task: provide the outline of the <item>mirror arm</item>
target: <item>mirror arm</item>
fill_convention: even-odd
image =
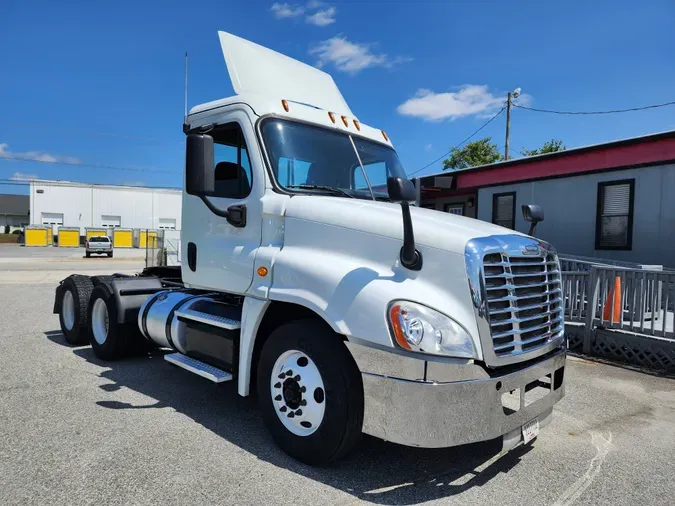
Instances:
[[[240,205],[232,206],[226,210],[219,209],[210,202],[206,196],[201,195],[200,198],[210,211],[216,215],[225,219],[232,225],[239,228],[242,228],[246,226],[246,205]]]
[[[534,234],[536,227],[536,222],[532,222],[530,225],[530,227],[528,233],[529,236],[534,236]]]
[[[403,226],[404,232],[403,245],[400,251],[400,260],[402,265],[408,269],[418,271],[422,269],[422,255],[420,251],[415,248],[415,244],[413,228],[409,203],[404,201],[400,203],[403,217]]]

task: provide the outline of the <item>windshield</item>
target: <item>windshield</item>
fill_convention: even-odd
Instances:
[[[263,123],[262,132],[274,175],[279,185],[285,188],[297,189],[301,186],[300,190],[325,192],[327,188],[335,188],[342,191],[332,194],[368,198],[372,198],[368,183],[369,181],[375,197],[388,198],[386,182],[388,177],[393,176],[406,178],[405,173],[394,150],[386,146],[357,137],[352,137],[357,150],[355,151],[349,135],[323,128],[295,122],[277,119],[269,119]],[[359,157],[363,165],[363,170],[359,162]],[[364,175],[364,169],[368,179]]]

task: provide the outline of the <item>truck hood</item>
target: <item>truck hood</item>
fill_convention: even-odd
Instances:
[[[403,223],[400,205],[388,202],[323,196],[293,196],[286,209],[286,217],[330,225],[403,240]],[[467,242],[473,238],[494,235],[512,234],[523,235],[505,228],[475,219],[458,216],[447,213],[411,206],[411,214],[416,244],[463,255]]]

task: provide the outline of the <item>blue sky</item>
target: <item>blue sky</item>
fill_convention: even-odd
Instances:
[[[0,179],[32,177],[102,183],[180,186],[184,158],[182,129],[184,52],[190,52],[190,106],[233,94],[218,42],[217,30],[226,30],[331,72],[353,111],[363,122],[388,131],[408,172],[419,169],[473,132],[501,107],[506,92],[520,86],[525,94],[520,100],[534,107],[559,110],[604,110],[675,101],[675,3],[670,0],[629,1],[607,0],[553,2],[531,1],[326,1],[282,2],[206,0],[196,3],[167,1],[61,2],[6,0],[0,2]],[[675,106],[646,111],[606,116],[557,116],[515,109],[512,118],[512,153],[558,137],[570,148],[675,128]],[[503,146],[505,120],[503,115],[481,132]],[[26,192],[23,186],[0,186],[0,192]],[[93,167],[88,164],[139,169],[115,170]],[[440,161],[420,174],[441,171]],[[7,156],[54,162],[8,160]]]

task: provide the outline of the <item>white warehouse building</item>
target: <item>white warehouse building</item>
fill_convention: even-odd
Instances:
[[[181,211],[182,197],[180,189],[88,184],[62,181],[32,180],[30,186],[30,225],[51,225],[56,233],[59,226],[70,227],[79,227],[81,235],[85,235],[85,228],[94,227],[144,229],[181,229]]]

